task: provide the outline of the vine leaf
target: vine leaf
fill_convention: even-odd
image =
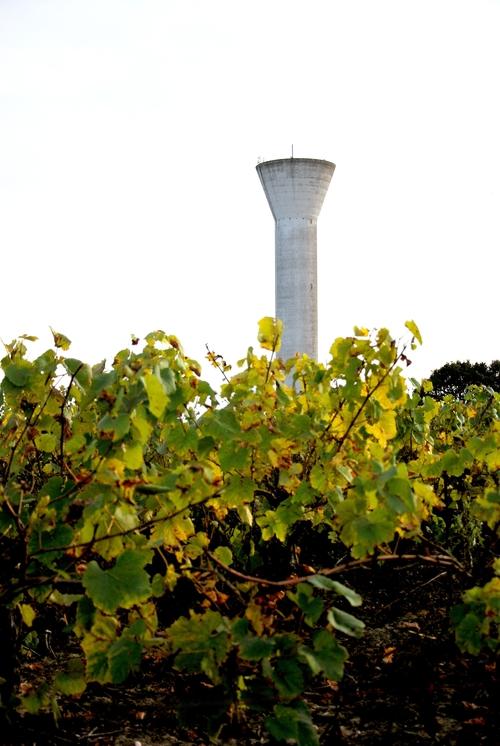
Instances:
[[[58,332],[51,328],[52,336],[53,334],[54,343],[55,347],[64,350],[68,350],[71,344],[71,340],[62,333]]]
[[[149,410],[155,417],[160,418],[164,411],[168,401],[168,397],[166,393],[162,382],[159,377],[150,372],[146,372],[142,379],[146,390],[149,402]]]
[[[355,591],[341,583],[333,580],[323,575],[315,575],[308,578],[307,581],[316,588],[329,591],[329,589],[346,598],[350,605],[354,607],[360,606],[362,603],[362,597]]]
[[[410,320],[409,320],[405,322],[405,327],[411,332],[414,337],[419,343],[421,346],[422,342],[422,339],[421,334],[418,327],[414,321]]]
[[[331,633],[326,630],[320,630],[314,635],[313,642],[313,649],[303,646],[299,646],[299,652],[302,658],[306,661],[314,675],[322,672],[327,679],[334,681],[340,681],[344,673],[344,664],[348,656],[347,650],[341,645]]]
[[[278,320],[272,317],[264,317],[259,321],[258,328],[258,340],[262,348],[273,351],[279,351],[281,344],[281,340],[283,328],[283,324],[281,320]]]
[[[114,567],[103,571],[95,561],[90,562],[82,578],[83,584],[95,606],[105,612],[112,613],[119,608],[129,608],[147,599],[151,594],[151,588],[148,574],[143,567],[151,560],[152,552],[148,550],[126,550],[117,560]]]
[[[298,701],[288,705],[277,704],[273,709],[274,715],[266,720],[266,726],[270,734],[278,741],[292,741],[300,746],[319,746],[319,739],[311,719],[309,711],[305,703]]]
[[[86,688],[85,670],[82,662],[78,659],[72,659],[69,663],[66,671],[61,671],[57,673],[54,680],[54,684],[57,690],[63,694],[70,695],[81,695]]]
[[[29,384],[32,374],[33,369],[31,364],[23,359],[17,362],[7,365],[4,370],[5,377],[13,385],[21,388],[26,386]]]
[[[330,624],[336,629],[352,637],[360,637],[362,636],[365,625],[362,621],[350,614],[335,607],[332,607],[328,612],[327,617]]]
[[[126,680],[129,674],[139,668],[141,658],[142,648],[140,644],[132,639],[122,636],[109,647],[108,652],[109,671],[112,682],[116,684],[121,683]]]

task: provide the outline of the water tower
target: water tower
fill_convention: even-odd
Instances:
[[[292,158],[267,161],[257,164],[257,170],[275,221],[275,316],[283,321],[284,331],[280,357],[286,360],[298,353],[304,353],[317,360],[317,220],[336,165],[323,159]]]

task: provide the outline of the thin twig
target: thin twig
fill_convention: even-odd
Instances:
[[[447,572],[446,570],[437,574],[437,575],[412,589],[412,593],[434,582],[448,573]]]
[[[272,365],[273,359],[274,358],[278,342],[280,338],[280,334],[276,333],[273,341],[273,345],[267,368],[265,380],[265,384],[267,384]]]
[[[411,589],[410,594],[414,594],[417,591],[440,578],[441,577],[447,575],[447,570],[442,571],[432,578],[418,585]],[[401,601],[401,597],[396,597],[398,598],[394,599],[380,608],[380,611],[383,611],[397,604]]]
[[[95,732],[96,729],[94,727],[87,735],[83,737],[87,739],[92,738],[101,738],[116,734],[118,733],[122,733],[122,729],[118,729],[110,731],[102,732]]]

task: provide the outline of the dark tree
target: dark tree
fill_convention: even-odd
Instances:
[[[434,389],[431,395],[436,399],[440,399],[449,394],[458,399],[462,399],[467,388],[472,385],[487,386],[500,393],[500,360],[495,360],[488,364],[482,362],[476,363],[458,361],[445,364],[440,368],[433,371],[430,377]]]

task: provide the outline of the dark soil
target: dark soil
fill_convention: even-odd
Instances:
[[[343,682],[319,685],[306,695],[323,744],[403,746],[432,744],[500,746],[500,694],[497,683],[495,659],[491,656],[474,657],[461,654],[454,642],[449,626],[449,607],[458,600],[455,579],[447,571],[415,566],[397,569],[384,567],[357,571],[349,576],[349,581],[363,595],[364,603],[357,615],[366,622],[366,632],[363,639],[345,639],[350,656]],[[87,746],[155,746],[179,744],[264,744],[270,743],[261,722],[255,721],[240,724],[212,741],[194,723],[203,708],[203,690],[183,689],[158,660],[146,659],[143,669],[128,686],[90,686],[82,696],[63,703],[57,728],[52,716],[25,716],[0,738],[1,744],[53,745],[80,744]],[[55,657],[32,658],[22,671],[25,685],[42,678],[61,663],[64,653],[55,649]],[[194,704],[192,725],[179,725],[176,714],[180,702]]]

